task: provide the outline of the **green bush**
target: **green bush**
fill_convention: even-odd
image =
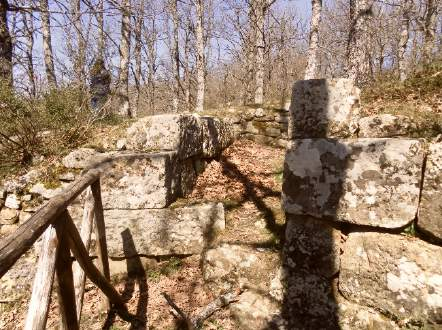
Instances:
[[[0,89],[0,133],[0,175],[31,165],[37,155],[48,157],[62,154],[71,148],[75,148],[85,142],[92,125],[97,118],[89,108],[89,97],[86,92],[78,88],[68,87],[50,91],[37,98],[27,98],[14,92],[10,87],[2,85]]]

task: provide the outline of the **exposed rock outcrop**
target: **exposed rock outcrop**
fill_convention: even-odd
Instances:
[[[380,114],[361,118],[359,121],[359,127],[358,136],[361,138],[387,138],[405,136],[410,136],[416,131],[417,127],[415,123],[408,116],[385,114]]]

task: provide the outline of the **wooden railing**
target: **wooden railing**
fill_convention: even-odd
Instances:
[[[42,244],[33,285],[32,293],[25,324],[25,329],[45,329],[55,273],[58,282],[57,291],[59,302],[61,329],[79,329],[86,276],[102,291],[106,302],[106,307],[114,309],[121,318],[132,323],[137,322],[136,317],[128,312],[125,302],[120,295],[110,283],[110,277],[101,192],[99,169],[91,169],[60,194],[52,199],[11,235],[0,242],[0,279],[14,264],[35,242],[43,234]],[[86,195],[80,234],[68,212],[67,207],[85,190]],[[89,254],[89,249],[93,227],[95,227],[97,262],[98,268],[94,265]],[[71,257],[71,251],[75,261]]]

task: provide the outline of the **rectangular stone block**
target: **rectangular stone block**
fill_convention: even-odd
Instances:
[[[140,119],[128,128],[126,136],[126,146],[128,150],[149,151],[177,151],[179,157],[182,159],[202,154],[203,150],[203,138],[201,121],[199,116],[188,114],[164,114],[162,115],[149,116]]]
[[[292,214],[312,216],[363,225],[388,228],[398,228],[406,225],[414,219],[417,212],[420,190],[421,175],[424,158],[422,144],[419,140],[407,139],[371,139],[338,140],[324,139],[302,139],[294,141],[288,146],[285,161],[283,190],[282,197],[285,211]]]
[[[103,205],[105,209],[129,209],[162,208],[168,206],[178,195],[180,191],[180,176],[179,163],[175,153],[171,152],[159,156],[153,157],[146,154],[120,155],[115,157],[109,163],[102,176],[102,193]]]
[[[310,80],[303,80],[295,82],[292,92],[292,100],[290,110],[291,116],[289,134],[292,138],[311,138],[338,137],[340,138],[352,136],[356,133],[359,113],[359,103],[360,91],[350,79],[314,79]]]
[[[356,303],[374,308],[403,323],[420,324],[424,329],[426,324],[442,324],[442,247],[429,244],[415,238],[409,238],[399,235],[370,232],[364,233],[350,233],[344,247],[344,253],[341,257],[341,268],[339,276],[339,291],[349,300]]]
[[[202,130],[203,138],[203,157],[208,158],[212,158],[217,156],[234,141],[234,131],[233,126],[217,118],[211,117],[201,117]]]
[[[137,255],[162,256],[169,255],[188,255],[201,253],[206,246],[211,235],[225,228],[225,222],[224,209],[222,204],[209,203],[205,204],[173,209],[129,210],[105,210],[104,215],[106,226],[106,235],[108,246],[109,256],[114,258],[125,257],[131,257]]]
[[[421,202],[419,207],[418,228],[442,240],[442,158],[442,143],[434,143],[429,146],[429,151],[427,157],[426,166],[424,176],[423,188],[421,198]]]

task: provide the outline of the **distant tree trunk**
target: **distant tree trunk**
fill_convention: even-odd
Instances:
[[[304,79],[312,79],[317,78],[318,70],[318,66],[319,34],[319,30],[321,18],[322,4],[322,0],[312,0],[312,12],[311,16],[309,45],[308,56],[308,61]]]
[[[48,0],[40,0],[41,17],[43,41],[43,47],[45,67],[46,75],[49,87],[52,89],[57,87],[57,83],[55,73],[53,55],[51,38],[50,21],[50,15],[49,11]]]
[[[71,3],[71,13],[73,24],[75,31],[77,42],[77,47],[75,57],[74,68],[77,82],[82,86],[85,82],[85,73],[84,69],[85,63],[85,41],[84,41],[81,17],[81,0],[73,0]]]
[[[7,0],[1,0],[0,3],[0,79],[5,82],[12,87],[13,80],[12,75],[12,42],[11,37],[8,26],[7,11],[9,6]]]
[[[142,70],[142,30],[144,23],[144,0],[139,0],[139,7],[137,10],[135,26],[134,35],[135,33],[135,46],[134,50],[135,64],[135,81],[137,94],[136,97],[136,108],[137,114],[139,111],[139,103],[141,90]],[[134,117],[136,117],[136,113],[134,113]]]
[[[148,70],[147,78],[149,105],[150,114],[154,114],[155,110],[155,82],[156,58],[157,53],[156,48],[157,33],[156,26],[156,19],[152,16],[151,23],[151,29],[149,32],[146,28],[145,33],[145,38],[147,41]]]
[[[196,112],[202,112],[204,109],[205,83],[205,55],[204,50],[205,50],[203,30],[204,9],[204,5],[203,0],[195,0],[197,21],[196,24],[196,77],[197,85],[196,100],[196,104],[195,108]]]
[[[249,104],[254,102],[254,91],[255,69],[255,50],[257,31],[256,13],[256,9],[257,5],[255,0],[249,2],[248,16],[249,26],[247,33],[247,39],[244,46],[246,58],[246,78],[245,76],[246,86],[244,104]]]
[[[131,32],[130,19],[130,0],[123,0],[121,7],[122,17],[121,30],[120,53],[119,76],[119,114],[131,117],[133,116],[130,105],[129,100],[129,72],[130,50],[130,37]]]
[[[103,60],[104,60],[105,37],[104,28],[104,0],[100,0],[98,3],[97,21],[98,29],[98,43],[97,47],[98,59]]]
[[[433,50],[435,46],[435,42],[437,15],[438,0],[426,0],[426,9],[424,21],[424,40],[422,58],[424,64],[428,64],[432,61]]]
[[[372,14],[372,8],[374,0],[350,0],[350,30],[348,39],[347,62],[348,77],[354,81],[357,86],[360,86],[368,82],[370,75],[369,58],[367,49],[369,49],[370,37],[368,31],[368,21]]]
[[[37,96],[36,95],[36,85],[34,67],[33,56],[34,40],[33,31],[34,33],[34,28],[32,15],[24,11],[21,13],[22,15],[24,32],[26,40],[25,42],[26,46],[25,52],[27,68],[27,72],[30,86],[29,94],[33,97]]]
[[[400,81],[404,81],[407,77],[407,65],[405,57],[406,52],[409,39],[410,14],[411,8],[412,0],[403,0],[401,9],[402,13],[401,24],[401,32],[399,44],[398,55],[398,64]]]
[[[187,110],[190,111],[191,109],[191,73],[189,61],[190,51],[191,53],[190,44],[190,29],[191,23],[189,19],[188,18],[187,27],[187,28],[184,41],[184,66],[185,92],[185,97],[184,95]]]
[[[265,11],[263,3],[261,3],[265,0],[258,0],[259,4],[256,9],[256,35],[255,58],[255,64],[256,68],[255,75],[255,91],[254,104],[262,104],[264,95],[264,58],[265,36],[265,19]]]
[[[172,69],[174,81],[173,86],[173,101],[172,99],[174,113],[178,111],[179,104],[180,80],[180,69],[179,46],[179,27],[178,4],[178,0],[170,0],[169,3],[170,11],[172,19],[173,27],[171,45]]]
[[[256,34],[255,57],[255,64],[256,68],[255,75],[255,96],[254,100],[255,104],[263,104],[264,98],[264,60],[265,38],[265,17],[269,8],[276,0],[257,0],[257,7],[255,8],[256,18]]]

